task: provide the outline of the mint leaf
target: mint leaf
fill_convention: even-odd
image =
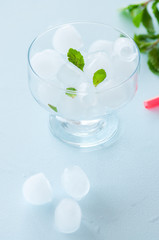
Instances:
[[[144,26],[147,30],[148,33],[153,34],[155,33],[155,31],[153,23],[152,18],[149,13],[147,9],[147,7],[145,7],[143,12],[142,21],[142,22]]]
[[[156,18],[159,24],[159,10],[157,4],[158,6],[159,0],[157,0],[153,2],[155,3],[152,4],[152,8],[154,15]]]
[[[152,72],[158,75],[159,75],[159,48],[157,47],[154,48],[149,52],[148,57],[148,62],[147,62],[149,67]]]
[[[105,70],[104,69],[101,69],[97,70],[94,74],[93,79],[93,83],[95,87],[100,83],[103,81],[104,81],[104,80],[106,77],[107,76]]]
[[[129,16],[130,16],[130,15],[132,11],[140,6],[140,4],[130,4],[132,5],[128,5],[127,7],[121,9],[121,12],[126,15]]]
[[[159,71],[155,69],[151,62],[148,60],[147,65],[148,63],[149,68],[154,74],[159,75]]]
[[[80,52],[72,48],[70,48],[67,54],[68,60],[76,66],[83,71],[84,65],[85,65],[83,56],[82,56]]]
[[[134,38],[134,40],[138,46],[141,52],[145,52],[150,50],[157,44],[159,37],[159,35],[157,35],[143,34],[137,35],[135,33]],[[157,41],[153,41],[155,40],[157,39]]]
[[[139,27],[142,21],[143,12],[144,8],[145,8],[143,4],[133,4],[135,5],[130,5],[122,9],[122,13],[127,16],[131,17],[133,21],[133,24],[137,27]]]
[[[68,96],[73,98],[77,96],[76,91],[78,91],[74,88],[70,87],[71,88],[66,88],[66,93],[64,94],[68,95]]]
[[[137,27],[139,27],[142,21],[143,14],[144,10],[144,7],[141,5],[140,5],[136,8],[135,8],[131,11],[131,15],[133,20],[134,25]]]
[[[145,28],[146,28],[148,33],[153,34],[155,31],[153,23],[152,18],[147,9],[147,6],[149,2],[148,0],[147,2],[138,4],[130,5],[125,8],[122,9],[122,12],[126,15],[131,17],[134,25],[137,27],[139,27],[142,22]],[[158,17],[157,6],[157,4],[156,3],[153,7],[157,17]],[[159,0],[155,0],[157,1]]]
[[[137,37],[141,42],[142,40],[149,41],[159,39],[159,34],[154,35],[148,34],[141,34],[137,35],[134,36],[138,36]]]
[[[49,107],[56,112],[58,112],[57,108],[54,106],[50,104],[48,104]]]

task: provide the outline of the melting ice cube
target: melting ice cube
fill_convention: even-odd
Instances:
[[[130,62],[134,60],[137,56],[138,52],[137,54],[137,49],[135,45],[132,40],[124,37],[122,37],[118,38],[114,43],[113,50],[113,56],[114,56],[118,55],[121,59],[122,61],[126,61],[126,62],[130,61]]]
[[[57,77],[60,83],[63,84],[64,88],[72,87],[77,88],[78,88],[78,87],[81,83],[81,82],[85,81],[84,78],[84,74],[81,70],[71,63],[67,62],[69,63],[67,63],[62,66],[57,74]]]
[[[39,83],[37,87],[37,92],[36,97],[38,101],[42,104],[47,106],[48,108],[48,104],[50,104],[57,107],[58,103],[60,102],[62,93],[61,87],[60,83],[58,87],[58,82],[57,84],[55,80],[55,85],[47,83]]]
[[[89,192],[90,186],[89,180],[87,176],[83,170],[78,166],[72,166],[74,167],[67,168],[65,169],[63,174],[62,177],[62,184],[64,188],[67,193],[68,194],[72,197],[78,200],[79,200],[82,198]]]
[[[101,52],[103,51],[107,53],[109,55],[111,55],[113,47],[113,43],[112,41],[104,40],[98,40],[94,42],[93,42],[89,48],[89,50],[87,51],[92,52],[96,52],[101,51]]]
[[[93,76],[96,71],[100,69],[104,69],[106,71],[107,77],[105,80],[106,82],[111,76],[111,60],[106,53],[102,52],[96,52],[98,53],[88,54],[86,61],[86,64],[84,70],[88,77],[89,81],[91,81],[93,84]]]
[[[52,199],[52,189],[50,184],[48,180],[44,175],[43,173],[39,173],[39,174],[34,175],[29,178],[24,182],[23,189],[23,194],[26,200],[30,203],[35,205],[39,205],[47,203],[51,201]]]
[[[61,57],[59,53],[54,50],[48,49],[45,50],[41,52],[36,53],[31,59],[31,65],[34,71],[41,77],[45,79],[50,79],[54,78],[54,77],[60,68],[64,63],[64,61],[62,57]]]
[[[60,53],[67,54],[68,50],[71,48],[76,49],[76,50],[80,49],[83,45],[82,39],[79,33],[73,26],[68,24],[69,25],[64,25],[64,26],[56,30],[56,31],[53,37],[53,45],[54,49],[60,52]]]
[[[128,79],[134,72],[136,70],[137,64],[136,57],[133,61],[129,62],[131,61],[123,61],[123,59],[117,56],[114,56],[112,59],[112,64],[113,68],[112,75],[112,80],[113,78],[112,84],[119,84],[124,81]]]
[[[136,76],[132,76],[131,78],[124,82],[125,83],[120,84],[120,81],[115,83],[116,82],[112,82],[112,89],[110,83],[109,86],[111,88],[100,89],[97,94],[98,94],[98,98],[100,102],[100,105],[103,106],[103,109],[116,109],[127,103],[134,95],[136,91],[136,84],[137,84],[136,80]],[[116,83],[116,88],[115,86]]]
[[[54,216],[55,224],[56,226],[59,231],[65,233],[72,233],[78,230],[80,226],[81,220],[81,216],[82,216],[80,207],[77,202],[72,199],[71,199],[65,198],[67,199],[63,199],[58,205],[55,210],[55,218]]]

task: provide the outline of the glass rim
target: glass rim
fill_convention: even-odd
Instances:
[[[51,79],[44,78],[42,77],[38,74],[36,72],[32,66],[31,62],[30,61],[30,53],[32,48],[37,41],[46,34],[51,31],[67,25],[74,25],[83,24],[98,25],[109,28],[118,32],[129,39],[133,42],[137,50],[137,53],[138,61],[136,65],[135,70],[125,79],[118,84],[116,84],[111,87],[104,88],[97,91],[98,92],[109,91],[111,90],[119,87],[131,79],[138,69],[140,64],[140,52],[138,47],[134,40],[126,33],[118,28],[111,25],[99,22],[85,21],[76,21],[72,22],[69,22],[64,24],[60,24],[49,28],[43,32],[37,35],[33,40],[29,46],[27,56],[28,63],[30,68],[34,75],[40,79],[38,80],[45,82],[49,85],[53,86],[60,90],[65,92],[67,90],[63,88],[59,86],[58,86],[54,83],[50,82]],[[81,94],[89,92],[87,91],[78,91],[77,89],[76,93],[81,93]]]

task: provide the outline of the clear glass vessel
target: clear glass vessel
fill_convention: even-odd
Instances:
[[[135,95],[137,88],[138,77],[140,57],[139,51],[134,41],[127,35],[119,30],[108,25],[95,23],[82,22],[78,23],[74,23],[58,26],[50,29],[38,36],[31,44],[28,53],[28,74],[30,91],[37,102],[50,113],[49,122],[49,126],[52,134],[64,142],[80,148],[84,148],[95,147],[110,142],[117,134],[119,125],[116,113],[118,109],[128,103]],[[70,47],[80,51],[84,58],[85,64],[83,72],[67,60],[67,51]],[[107,78],[96,87],[93,84],[93,76],[91,72],[106,67]],[[45,56],[49,57],[50,51],[52,55],[51,58],[52,63],[45,61]],[[36,65],[39,60],[40,55],[44,65]],[[37,61],[33,61],[36,57],[39,59]]]

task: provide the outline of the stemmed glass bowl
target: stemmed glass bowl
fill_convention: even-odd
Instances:
[[[50,113],[49,122],[49,126],[52,134],[64,142],[80,148],[84,148],[95,147],[112,141],[118,133],[119,124],[116,114],[117,110],[129,102],[134,96],[136,92],[138,79],[140,56],[139,51],[134,41],[126,34],[117,29],[105,24],[80,22],[62,25],[50,29],[41,34],[32,42],[28,51],[28,75],[30,91],[37,102]],[[84,59],[84,68],[82,70],[69,61],[67,55],[70,48],[74,49],[80,52]],[[96,86],[93,83],[93,79],[94,73],[100,69],[104,69],[106,73],[106,78]]]

